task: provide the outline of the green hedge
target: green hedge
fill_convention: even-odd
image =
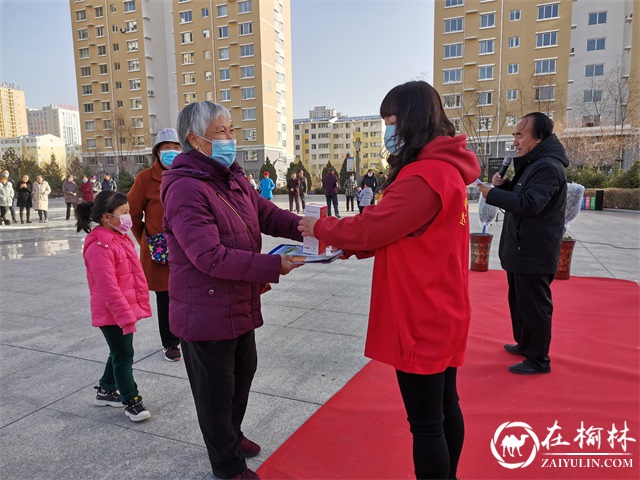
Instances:
[[[626,172],[618,169],[611,172],[606,172],[593,167],[584,167],[580,168],[572,167],[567,168],[567,181],[574,182],[582,185],[586,188],[640,188],[640,161],[636,161]]]
[[[605,188],[604,191],[603,207],[611,209],[640,210],[640,188]],[[585,190],[584,196],[595,196],[596,189],[590,188]]]

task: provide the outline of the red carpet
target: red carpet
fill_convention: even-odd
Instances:
[[[506,368],[520,359],[503,351],[502,344],[512,341],[506,296],[505,272],[492,271],[484,273],[472,272],[470,278],[473,315],[466,364],[459,370],[458,385],[466,427],[465,443],[458,472],[461,479],[640,479],[640,416],[639,348],[640,288],[633,282],[604,279],[573,277],[568,281],[555,281],[552,285],[555,309],[551,350],[552,374],[528,377],[513,375]],[[371,361],[274,453],[258,470],[263,479],[387,479],[413,478],[410,433],[392,367]],[[503,458],[502,441],[508,437],[507,444],[521,445],[520,456],[514,447],[512,458],[507,449]],[[519,468],[505,468],[491,452],[495,435],[495,455],[511,466],[531,462]],[[556,421],[559,429],[554,431],[547,448],[542,445]],[[627,424],[625,452],[622,431]],[[496,432],[502,424],[506,424],[497,436]]]

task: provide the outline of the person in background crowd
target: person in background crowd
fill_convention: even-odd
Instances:
[[[15,193],[17,188],[15,180],[11,177],[10,173],[7,169],[3,170],[3,171],[7,173],[8,177],[8,183],[10,183],[12,188],[14,192],[14,202],[16,198]],[[13,223],[17,223],[17,220],[13,203],[9,206],[9,209]]]
[[[179,339],[170,332],[169,310],[169,264],[159,263],[152,258],[149,239],[160,239],[159,246],[166,251],[166,239],[163,232],[162,220],[164,213],[164,208],[160,200],[160,193],[162,174],[170,168],[176,156],[182,152],[176,131],[171,128],[166,128],[158,132],[152,151],[153,163],[150,168],[142,170],[137,174],[133,185],[127,196],[128,197],[133,224],[132,231],[140,246],[140,259],[150,291],[155,291],[156,298],[159,330],[165,360],[175,362],[181,359]]]
[[[329,168],[326,175],[322,180],[323,187],[325,195],[328,208],[328,216],[331,216],[332,209],[331,208],[333,203],[334,210],[336,218],[341,218],[339,214],[338,205],[338,192],[339,182],[338,178],[335,174],[335,170],[333,168]]]
[[[305,237],[311,235],[360,258],[375,255],[369,324],[365,349],[366,356],[394,367],[413,438],[413,455],[416,479],[455,479],[464,438],[464,420],[459,406],[456,382],[457,370],[464,362],[471,312],[468,283],[469,259],[469,229],[466,185],[477,179],[480,169],[476,155],[467,149],[465,135],[455,136],[455,128],[446,116],[438,92],[425,81],[413,81],[393,88],[382,101],[380,114],[386,124],[385,145],[391,156],[387,158],[392,168],[383,203],[365,208],[362,214],[339,221],[329,217],[318,219],[302,217],[299,228]],[[420,205],[418,209],[406,207],[413,204]]]
[[[255,329],[263,325],[260,297],[268,282],[276,282],[295,267],[288,256],[261,254],[262,234],[302,241],[296,227],[300,217],[279,208],[252,189],[236,159],[236,141],[230,111],[216,103],[204,101],[188,104],[179,114],[177,124],[178,135],[183,151],[163,177],[161,195],[165,209],[163,222],[171,259],[169,283],[171,330],[179,337],[200,425],[214,475],[221,478],[259,479],[258,475],[247,467],[245,458],[257,455],[262,448],[244,436],[242,424],[257,363]]]
[[[259,188],[261,196],[266,199],[271,200],[273,197],[273,190],[275,189],[275,185],[273,181],[269,177],[270,175],[268,171],[264,171],[263,178],[260,182]]]
[[[102,189],[101,182],[98,181],[96,175],[92,175],[90,179],[90,182],[92,187],[92,191],[94,195],[94,199],[96,195],[102,191]]]
[[[94,200],[94,196],[92,184],[88,180],[87,176],[83,175],[80,186],[81,198],[80,200],[83,202],[91,202]]]
[[[300,181],[300,198],[302,210],[303,214],[304,213],[306,206],[306,194],[308,190],[307,179],[304,174],[304,170],[300,170],[298,173],[298,177]]]
[[[346,199],[346,209],[347,213],[351,208],[352,213],[354,211],[354,207],[355,199],[357,192],[357,183],[355,179],[355,174],[351,173],[343,185]]]
[[[111,191],[100,192],[94,202],[79,204],[77,211],[77,230],[89,233],[85,240],[83,254],[89,288],[92,326],[100,328],[109,347],[109,355],[103,375],[100,379],[94,404],[100,406],[125,407],[124,414],[136,423],[150,418],[150,413],[143,404],[133,374],[132,364],[134,359],[133,336],[138,320],[151,316],[148,289],[133,242],[127,234],[132,225],[126,195]],[[91,222],[99,224],[95,229],[91,229]]]
[[[25,208],[26,210],[26,223],[32,223],[30,220],[30,211],[33,206],[32,197],[32,185],[29,181],[29,175],[22,175],[22,181],[18,183],[17,188],[17,206],[19,209],[20,221],[21,225],[25,223],[24,218]]]
[[[62,191],[64,195],[66,206],[66,216],[65,220],[70,220],[71,209],[74,209],[78,202],[78,194],[80,190],[76,183],[75,184],[73,175],[69,175],[64,183],[63,181]]]
[[[365,186],[369,186],[373,192],[373,196],[371,200],[371,205],[375,205],[375,195],[378,189],[378,182],[376,178],[372,169],[369,169],[367,173],[363,178],[360,185],[363,190]]]
[[[567,192],[566,168],[569,164],[564,148],[553,131],[553,121],[543,113],[535,112],[524,116],[514,127],[514,144],[519,157],[514,158],[515,175],[512,180],[501,177],[498,172],[492,177],[492,185],[478,185],[488,204],[504,209],[505,215],[499,247],[499,252],[502,268],[506,271],[509,289],[508,300],[515,343],[503,345],[507,352],[525,357],[524,361],[510,366],[509,371],[516,374],[528,375],[549,373],[551,369],[549,354],[551,335],[553,305],[550,285],[557,271],[564,229],[564,222]]]
[[[9,180],[9,173],[7,170],[3,170],[0,174],[0,224],[10,225],[11,221],[7,218],[7,214],[12,206],[14,197],[14,191],[12,183]]]
[[[251,186],[256,190],[258,190],[258,185],[254,179],[254,178],[252,174],[248,174],[247,177]]]
[[[33,185],[32,197],[34,209],[38,212],[40,223],[48,223],[48,198],[51,192],[51,189],[48,183],[44,180],[42,175],[37,175],[36,181]]]
[[[112,179],[110,174],[105,172],[103,180],[101,183],[101,190],[104,191],[117,191],[117,186],[116,181]]]
[[[365,207],[371,205],[371,200],[373,196],[373,192],[369,186],[366,184],[364,188],[360,189],[358,205],[359,213],[362,214]]]
[[[289,199],[289,210],[293,212],[293,205],[295,201],[296,213],[299,214],[300,212],[300,181],[297,176],[295,172],[292,172],[290,178],[287,182],[287,187]]]

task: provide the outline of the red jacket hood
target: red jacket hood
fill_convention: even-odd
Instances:
[[[466,149],[466,135],[460,135],[455,137],[443,136],[438,136],[424,147],[418,155],[418,160],[427,160],[425,161],[437,160],[446,162],[454,166],[460,173],[465,185],[471,184],[479,177],[481,170],[478,159],[475,153]]]

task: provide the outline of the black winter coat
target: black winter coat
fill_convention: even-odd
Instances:
[[[564,221],[567,193],[566,168],[569,164],[564,148],[556,136],[552,134],[524,156],[514,159],[515,175],[513,179],[491,190],[487,195],[486,200],[488,204],[504,209],[506,213],[499,246],[499,255],[503,269],[509,272],[523,274],[553,274],[557,271],[564,229]]]
[[[20,181],[15,189],[15,193],[17,198],[17,207],[23,207],[32,208],[32,184],[29,182],[24,182]],[[24,184],[25,188],[22,188]]]

